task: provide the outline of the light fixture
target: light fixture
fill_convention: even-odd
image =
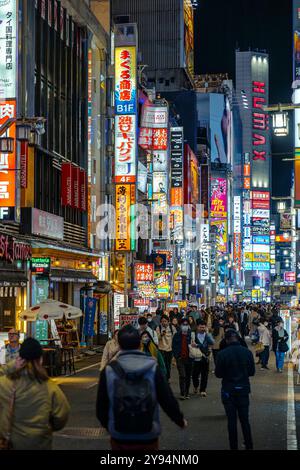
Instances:
[[[14,138],[10,137],[4,137],[0,138],[0,153],[8,153],[10,154],[14,152]]]
[[[284,213],[286,209],[286,202],[284,201],[279,201],[277,204],[277,212],[280,213]]]
[[[18,123],[16,127],[16,134],[17,140],[24,141],[29,141],[30,139],[31,128],[31,124],[28,124],[24,122],[20,122],[22,123]]]
[[[59,266],[60,264],[60,262],[57,258],[54,263],[56,265],[54,266]]]
[[[286,112],[278,112],[273,114],[272,115],[272,124],[275,137],[276,136],[280,137],[280,136],[284,137],[288,135],[289,133],[289,120],[288,113]]]

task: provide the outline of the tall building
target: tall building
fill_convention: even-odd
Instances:
[[[145,66],[148,79],[148,87],[155,87],[157,92],[190,89],[193,81],[194,69],[194,11],[190,0],[112,0],[112,18],[115,23],[137,23],[138,28],[139,44],[141,63]]]
[[[270,202],[271,198],[270,161],[270,142],[269,119],[268,114],[263,107],[268,106],[269,94],[269,59],[268,54],[255,51],[240,52],[236,50],[236,93],[240,103],[240,113],[242,122],[243,134],[243,228],[244,275],[245,287],[248,292],[248,297],[257,300],[265,299],[269,296],[270,278]]]

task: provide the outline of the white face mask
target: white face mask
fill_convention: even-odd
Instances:
[[[152,318],[147,318],[148,323],[150,323],[152,320]]]
[[[189,331],[190,327],[187,325],[183,325],[182,324],[181,329],[183,333],[187,333]]]

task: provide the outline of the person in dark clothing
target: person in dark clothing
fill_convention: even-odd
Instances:
[[[211,347],[214,343],[212,336],[207,332],[206,323],[202,320],[198,319],[197,322],[197,329],[196,333],[192,333],[192,346],[201,350],[202,356],[200,360],[194,359],[193,362],[192,377],[194,388],[194,394],[197,394],[199,388],[200,396],[205,398],[207,395],[206,391],[207,387],[209,371],[209,356],[211,351]],[[201,382],[199,381],[201,376]]]
[[[111,446],[114,451],[147,451],[158,450],[159,445],[158,440],[160,434],[159,405],[174,423],[184,429],[187,424],[170,387],[153,358],[144,354],[140,350],[140,334],[132,325],[127,325],[120,330],[118,336],[121,351],[117,359],[105,367],[100,376],[96,405],[96,415],[102,426],[107,429],[111,436]],[[141,419],[136,414],[135,402],[132,411],[128,410],[131,420],[121,419],[118,414],[121,407],[118,407],[120,390],[123,382],[117,379],[123,376],[133,378],[138,376],[143,378],[138,387],[142,387],[142,383],[146,381],[151,384],[151,401],[154,400],[154,408],[147,409],[146,417],[144,407],[141,411],[145,419]],[[124,394],[126,406],[130,401],[130,397]],[[144,429],[133,429],[133,422]],[[150,421],[150,425],[146,429],[144,421]]]
[[[176,361],[179,377],[179,383],[181,396],[180,397],[181,400],[189,399],[190,397],[189,392],[191,380],[192,368],[192,361],[189,356],[189,346],[191,343],[191,332],[188,320],[189,319],[185,318],[181,321],[180,330],[173,336],[172,347],[173,355]]]
[[[215,372],[216,377],[222,378],[222,384],[221,395],[228,421],[228,428],[230,447],[231,450],[238,450],[237,414],[241,424],[246,450],[253,450],[253,443],[251,429],[249,421],[249,395],[251,391],[249,377],[255,376],[255,365],[252,352],[240,345],[239,336],[234,330],[226,330],[225,337],[227,347],[218,354]]]
[[[239,342],[241,346],[242,346],[248,349],[248,346],[245,340],[246,339],[243,339],[235,329],[230,328],[227,326],[228,327],[224,327],[225,333],[228,331],[234,331],[236,334]],[[227,344],[226,339],[225,337],[221,340],[219,348],[220,351],[224,349],[228,346],[228,342]]]

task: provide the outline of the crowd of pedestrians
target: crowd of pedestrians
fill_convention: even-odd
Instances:
[[[212,372],[218,378],[222,379],[221,396],[228,422],[230,449],[237,449],[237,417],[240,420],[246,449],[254,449],[249,420],[250,377],[255,374],[255,364],[253,354],[249,347],[251,343],[262,369],[267,371],[271,349],[275,352],[277,372],[282,372],[289,338],[277,309],[269,305],[239,305],[229,304],[206,309],[193,306],[185,311],[176,308],[166,313],[161,307],[156,310],[156,315],[146,312],[138,318],[138,328],[128,325],[115,332],[111,340],[107,342],[102,357],[96,407],[96,414],[102,426],[107,429],[111,437],[112,450],[157,450],[159,445],[160,423],[158,408],[159,404],[172,421],[183,429],[188,425],[170,386],[172,363],[177,367],[180,397],[182,401],[191,399],[191,384],[194,395],[205,399],[208,395],[210,363],[214,364]],[[52,432],[63,428],[67,421],[70,408],[66,398],[61,390],[48,376],[42,364],[42,350],[38,341],[28,337],[20,346],[18,332],[12,329],[9,333],[9,344],[0,353],[6,357],[6,366],[0,367],[0,448],[29,449],[51,449]]]

